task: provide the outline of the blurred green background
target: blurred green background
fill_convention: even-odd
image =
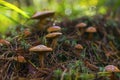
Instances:
[[[70,17],[68,18],[73,19],[78,18],[82,16],[87,16],[100,15],[100,14],[109,16],[110,18],[118,20],[120,17],[119,15],[120,11],[120,0],[0,0],[0,33],[4,34],[8,27],[13,27],[19,24],[23,24],[24,25],[25,23],[29,18],[31,16],[37,11],[51,10],[56,11],[56,13],[59,19],[62,20],[63,17]]]

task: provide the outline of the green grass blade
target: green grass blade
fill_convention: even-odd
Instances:
[[[4,14],[1,14],[0,12],[0,14],[4,16],[8,19],[17,24],[21,23],[11,17]]]
[[[1,0],[0,0],[0,4],[5,6],[19,13],[23,16],[27,18],[30,18],[25,12],[14,5],[8,2]]]

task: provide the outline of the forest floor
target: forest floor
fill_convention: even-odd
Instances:
[[[52,22],[49,22],[45,23],[46,28],[41,31],[36,26],[37,23],[30,26],[24,27],[21,24],[19,27],[19,25],[15,28],[6,33],[6,39],[0,39],[0,80],[120,80],[120,27],[120,22],[116,21],[112,19],[109,19],[101,15],[97,16],[89,17],[85,16],[78,19],[73,20],[65,19],[61,22],[56,24],[56,25],[61,27],[61,31],[62,35],[57,38],[57,43],[51,42],[54,40],[52,39],[47,39],[46,37],[47,33],[48,35],[47,28],[51,26]],[[52,45],[53,51],[48,53],[44,55],[44,66],[39,65],[39,56],[38,52],[32,52],[31,53],[30,48],[34,46],[41,45],[39,44],[45,45],[49,47],[51,47],[51,43],[55,45]],[[114,65],[115,69],[115,71],[109,71],[105,70],[105,67],[109,65]],[[80,23],[84,23],[87,25],[81,30],[76,27],[76,25]],[[94,27],[96,30],[96,32],[92,33],[87,32],[86,28],[90,28],[88,27]],[[79,44],[83,47],[79,51],[75,46]]]

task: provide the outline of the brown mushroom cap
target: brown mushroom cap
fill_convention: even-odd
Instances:
[[[0,39],[0,44],[3,45],[10,45],[10,42],[6,40],[2,39]]]
[[[82,50],[83,48],[84,47],[80,44],[76,44],[78,45],[75,45],[75,49],[77,49]]]
[[[50,32],[48,33],[52,32],[61,31],[61,28],[58,26],[52,26],[54,27],[49,27],[47,30],[47,32]]]
[[[108,65],[105,67],[105,71],[112,72],[120,72],[120,71],[116,66],[112,65]]]
[[[54,38],[62,35],[62,33],[58,32],[53,32],[55,33],[50,33],[45,36],[47,38]]]
[[[79,28],[80,28],[88,26],[86,25],[88,24],[81,22],[83,23],[79,23],[75,26]]]
[[[16,56],[18,57],[14,57],[14,60],[19,62],[24,63],[26,62],[25,58],[22,56]]]
[[[49,17],[54,15],[56,13],[53,11],[45,11],[43,12],[37,12],[30,18],[33,19],[39,19]]]
[[[52,48],[50,48],[44,45],[40,45],[33,47],[29,49],[29,51],[42,52],[51,52],[52,50]]]
[[[88,27],[86,30],[86,32],[93,33],[97,32],[97,31],[95,27]]]

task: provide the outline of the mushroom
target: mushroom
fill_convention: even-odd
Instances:
[[[78,55],[79,57],[81,50],[83,50],[83,46],[81,44],[77,44],[76,46],[75,44],[76,53],[77,57]]]
[[[62,30],[61,29],[59,26],[51,26],[53,27],[49,27],[47,30],[48,33],[54,32],[58,32]]]
[[[108,65],[105,67],[105,71],[112,73],[111,74],[109,77],[110,80],[114,80],[115,78],[115,76],[114,71],[115,73],[118,72],[119,74],[120,71],[116,66],[112,65]]]
[[[52,50],[52,48],[50,48],[44,45],[37,45],[37,46],[30,48],[29,51],[34,52],[38,52],[39,54],[39,59],[41,66],[42,69],[44,66],[44,56],[46,52],[51,52]]]
[[[105,67],[105,71],[112,72],[120,72],[120,71],[116,66],[112,65],[108,65]]]
[[[2,60],[14,60],[21,63],[26,63],[27,62],[24,57],[19,55],[19,56],[10,57],[4,58],[0,58]]]
[[[43,19],[47,17],[53,16],[55,13],[54,11],[45,11],[43,12],[37,12],[30,18],[33,19]]]
[[[77,34],[81,36],[84,32],[84,28],[88,25],[87,24],[82,22],[83,23],[78,23],[76,26],[77,30]]]
[[[53,32],[55,33],[50,33],[45,36],[47,39],[53,39],[51,45],[51,46],[54,50],[57,44],[57,41],[58,37],[62,35],[62,33],[60,32]]]
[[[23,36],[26,37],[31,35],[32,34],[29,28],[26,28],[23,32]]]
[[[54,11],[46,11],[42,12],[37,12],[30,18],[33,19],[38,19],[39,21],[38,22],[38,26],[36,26],[40,29],[38,30],[42,30],[41,31],[45,29],[47,27],[44,27],[44,25],[46,22],[46,18],[53,16],[55,13]]]
[[[0,45],[10,45],[10,42],[6,40],[2,39],[0,39]]]
[[[97,32],[96,28],[91,26],[92,27],[88,27],[86,30],[87,33],[89,33],[88,39],[91,40],[93,37],[93,33],[96,33]]]
[[[19,55],[19,56],[13,58],[14,60],[22,63],[26,63],[26,61],[24,57]]]

